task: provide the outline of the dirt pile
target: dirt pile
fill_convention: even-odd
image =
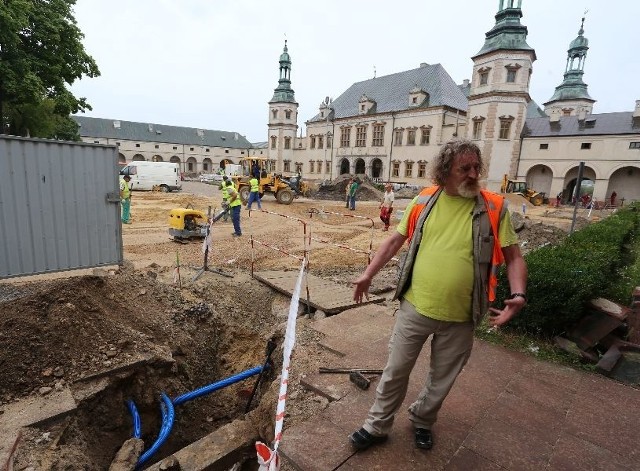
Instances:
[[[324,182],[313,192],[311,196],[318,199],[326,200],[345,201],[346,195],[346,188],[349,182],[350,176],[343,176],[330,182]],[[383,197],[383,192],[374,186],[370,181],[361,179],[356,195],[357,200],[370,201],[381,201]]]

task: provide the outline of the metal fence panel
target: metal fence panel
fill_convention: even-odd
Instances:
[[[19,276],[119,264],[123,261],[122,228],[120,220],[118,161],[117,147],[113,146],[0,136],[0,278]]]

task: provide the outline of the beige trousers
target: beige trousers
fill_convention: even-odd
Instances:
[[[432,334],[430,365],[425,384],[417,399],[409,408],[410,418],[416,428],[430,429],[436,421],[438,411],[470,355],[474,339],[472,322],[459,323],[434,320],[418,313],[410,302],[402,300],[392,335],[389,344],[389,357],[376,391],[376,398],[363,427],[372,435],[385,435],[389,433],[392,426],[395,414],[403,402],[407,392],[409,377],[424,344]]]

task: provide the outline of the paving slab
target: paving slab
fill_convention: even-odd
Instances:
[[[423,387],[429,363],[430,343],[426,342],[411,376],[406,397],[398,412],[388,441],[363,452],[353,452],[347,436],[361,426],[374,399],[377,379],[366,392],[344,382],[340,395],[325,410],[303,423],[285,430],[280,450],[287,461],[297,469],[306,471],[405,470],[484,470],[488,471],[555,470],[640,470],[640,449],[637,438],[640,419],[640,390],[605,377],[538,360],[534,357],[476,340],[470,359],[444,403],[434,428],[435,445],[432,451],[417,450],[413,442],[413,431],[407,409]],[[343,356],[328,366],[382,368],[386,362],[389,339],[394,323],[393,306],[373,305],[348,310],[314,324],[326,337],[322,340],[342,351]],[[335,387],[339,380],[328,375],[326,387]],[[312,450],[309,444],[322,444]]]
[[[301,302],[307,300],[306,291],[308,287],[309,300],[309,305],[326,313],[331,314],[343,311],[352,307],[356,306],[353,296],[353,289],[347,286],[328,280],[307,273],[300,295]],[[266,271],[254,272],[255,278],[280,292],[291,297],[298,277],[298,271],[274,271]],[[377,295],[371,294],[364,304],[383,302],[385,298]]]
[[[76,403],[69,387],[58,391],[54,390],[46,396],[31,397],[12,403],[3,406],[0,410],[0,465],[7,468],[20,436],[20,429],[29,426],[43,424],[53,420],[59,419],[76,410]]]

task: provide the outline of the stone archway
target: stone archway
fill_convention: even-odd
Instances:
[[[551,188],[553,177],[553,172],[548,166],[539,164],[534,166],[527,172],[526,176],[527,186],[539,193],[544,193],[545,197],[555,196],[557,195],[550,195]]]
[[[176,163],[180,164],[181,162],[180,158],[177,156],[173,156],[170,158],[170,162],[172,163]]]
[[[203,160],[203,172],[213,172],[213,166],[212,161],[210,158],[206,158],[204,159]]]
[[[573,201],[573,198],[577,181],[578,167],[575,167],[566,173],[563,197],[563,201]],[[592,195],[596,178],[596,172],[590,167],[585,166],[583,170],[582,181],[581,185],[582,189],[581,194],[585,194],[585,191]]]
[[[350,172],[350,164],[348,159],[344,158],[343,158],[340,163],[340,175],[347,174],[351,173]]]
[[[366,173],[366,165],[364,159],[360,158],[358,158],[355,163],[355,171],[354,173],[358,175],[362,175]]]
[[[197,161],[195,157],[189,157],[186,162],[186,172],[191,173],[196,173],[197,171]]]
[[[371,175],[373,179],[378,179],[382,178],[383,164],[381,160],[379,158],[375,158],[372,162],[371,169],[372,175]]]
[[[126,157],[121,153],[119,153],[118,156],[118,160],[119,164],[126,164]]]
[[[606,191],[606,198],[610,201],[611,195],[614,191],[616,194],[614,204],[627,204],[627,202],[636,201],[640,201],[640,169],[632,166],[624,166],[612,173],[609,179],[608,189]]]
[[[154,155],[152,158],[152,162],[162,162],[164,161],[162,157],[159,155]]]
[[[145,161],[146,159],[141,154],[137,154],[133,156],[132,161]]]

